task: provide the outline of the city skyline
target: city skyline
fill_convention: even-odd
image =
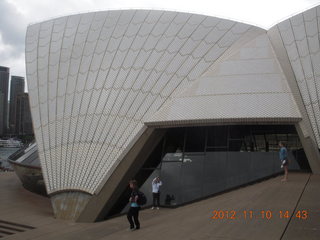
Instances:
[[[15,75],[10,73],[10,67],[4,66],[0,66],[0,117],[1,115],[0,124],[0,136],[4,136],[10,134],[17,134],[32,133],[31,120],[29,105],[28,94],[25,90],[25,77]]]
[[[9,76],[8,89],[8,104],[10,103],[10,99],[11,93],[10,95],[11,87],[12,77],[15,78],[23,78],[24,80],[24,92],[28,93],[27,84],[26,77],[25,75],[21,76],[23,75],[12,74],[11,72],[11,68],[10,66],[2,65],[0,63],[0,67],[9,69],[8,78]]]

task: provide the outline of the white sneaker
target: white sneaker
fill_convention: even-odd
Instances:
[[[159,210],[159,207],[157,207],[157,210]]]
[[[153,210],[154,208],[155,207],[150,208]]]
[[[283,168],[283,165],[281,165],[281,168]]]

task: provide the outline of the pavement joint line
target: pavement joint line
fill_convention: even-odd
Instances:
[[[5,229],[12,230],[18,232],[23,232],[27,230],[24,230],[20,229],[7,226],[5,226],[0,224],[0,229]]]
[[[23,228],[28,229],[35,229],[35,227],[30,226],[26,225],[13,222],[6,221],[4,220],[0,220],[0,224],[5,224],[14,226]]]
[[[297,202],[294,208],[293,213],[292,213],[288,222],[286,225],[284,230],[280,238],[280,240],[282,240],[292,219],[294,214],[295,213],[299,203],[304,192],[306,188],[306,187],[308,184],[312,174],[309,174],[309,176],[304,186],[303,190],[302,190]]]
[[[7,234],[7,235],[11,235],[16,234],[14,232],[4,231],[5,230],[0,230],[0,233]]]

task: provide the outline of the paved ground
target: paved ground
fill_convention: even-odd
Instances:
[[[320,239],[320,175],[314,175],[298,173],[291,173],[289,181],[284,183],[278,177],[192,204],[175,209],[145,210],[141,211],[140,219],[142,226],[140,230],[132,232],[128,230],[128,224],[124,215],[104,222],[87,224],[83,223],[74,223],[53,219],[49,199],[30,193],[23,189],[19,181],[13,173],[0,173],[0,235],[5,239],[24,240],[28,239],[37,240],[44,239],[48,240],[59,239],[96,239],[100,240],[139,239],[167,240],[192,239],[217,239],[221,240],[232,239],[266,239],[270,240],[277,239]],[[220,218],[212,212],[220,210]],[[281,219],[280,210],[283,214]],[[289,216],[285,215],[288,210]]]

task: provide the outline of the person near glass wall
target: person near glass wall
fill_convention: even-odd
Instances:
[[[160,205],[160,187],[162,184],[162,183],[159,177],[157,177],[153,179],[152,184],[153,203],[153,205],[152,209],[156,209],[155,208],[159,209]]]
[[[284,143],[283,142],[279,142],[279,146],[280,148],[279,152],[279,156],[281,163],[281,168],[284,168],[284,178],[280,181],[287,181],[288,179],[288,163],[289,165],[288,159],[287,148],[286,148]]]
[[[140,229],[140,223],[138,217],[139,217],[139,213],[140,207],[138,203],[139,192],[137,182],[136,180],[131,180],[129,183],[129,185],[132,190],[132,192],[129,200],[130,204],[130,208],[127,214],[127,218],[130,224],[130,230],[136,230]]]

